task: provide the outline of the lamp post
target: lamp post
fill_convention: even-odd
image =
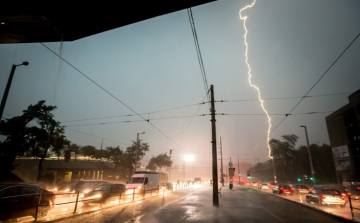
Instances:
[[[141,132],[143,133],[137,133],[137,144],[136,149],[135,164],[135,173],[136,171],[136,167],[138,160],[137,156],[138,157],[139,142],[139,134],[145,134],[145,132]]]
[[[300,126],[303,127],[304,127],[306,136],[307,144],[308,153],[309,157],[310,164],[312,177],[313,179],[313,185],[315,185],[315,172],[313,168],[312,158],[310,149],[308,135],[306,126],[302,125]]]
[[[184,156],[184,160],[183,173],[184,182],[185,180],[186,175],[185,170],[185,162],[188,161],[192,161],[190,162],[194,161],[194,155],[190,154],[185,154]]]
[[[0,110],[0,121],[2,118],[3,113],[7,98],[11,84],[14,74],[15,70],[17,66],[21,66],[23,65],[27,66],[29,63],[25,61],[21,64],[16,65],[14,64],[13,63],[12,67],[8,80],[4,93],[1,103]]]

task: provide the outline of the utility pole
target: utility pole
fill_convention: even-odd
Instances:
[[[212,170],[213,184],[213,206],[219,206],[218,189],[218,177],[217,158],[217,154],[216,131],[216,127],[215,123],[216,123],[215,115],[214,90],[213,85],[210,86],[211,96],[211,107],[210,112],[211,112],[212,132],[212,152],[213,166]]]
[[[136,145],[137,143],[136,147],[135,162],[135,174],[136,172],[138,159],[137,156],[138,158],[139,143],[139,134],[145,134],[145,132],[141,132],[143,133],[137,133],[137,141]]]
[[[238,167],[238,173],[239,179],[238,184],[240,184],[240,179],[241,179],[240,175],[241,175],[240,171],[239,162],[239,156],[237,153]]]
[[[171,167],[171,165],[169,168],[169,181],[172,182],[170,181],[171,177],[170,173]],[[170,160],[171,162],[171,157],[172,151],[170,148],[170,154],[169,158],[170,156]]]
[[[307,148],[309,157],[310,164],[312,177],[313,179],[313,185],[315,185],[315,172],[313,166],[311,153],[309,143],[308,135],[307,131],[307,127],[303,125],[300,126],[303,127],[305,130],[307,144]]]
[[[222,151],[222,145],[221,136],[220,139],[220,148],[221,162],[221,179],[222,187],[224,187],[224,181],[223,166]]]

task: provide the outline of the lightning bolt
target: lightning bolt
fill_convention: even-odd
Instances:
[[[264,102],[261,98],[261,95],[260,90],[256,85],[252,84],[251,79],[252,75],[251,74],[251,69],[250,65],[248,61],[248,48],[247,37],[248,31],[246,26],[247,16],[242,16],[241,12],[247,9],[247,8],[251,8],[256,2],[256,0],[254,0],[252,4],[244,7],[239,11],[239,14],[240,20],[243,20],[243,25],[245,30],[244,39],[244,43],[246,47],[245,54],[245,62],[247,66],[248,70],[248,81],[251,87],[255,88],[257,91],[258,95],[258,99],[260,102],[262,108],[267,117],[268,122],[267,139],[267,144],[269,153],[268,154],[269,158],[273,159],[273,157],[271,155],[270,138],[271,123],[271,119],[266,109],[265,110]]]

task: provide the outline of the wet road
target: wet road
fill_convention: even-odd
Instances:
[[[302,222],[326,223],[339,222],[352,222],[343,218],[337,217],[296,202],[292,202],[277,196],[270,194],[261,192],[237,185],[232,192],[227,188],[223,188],[219,199],[220,207],[214,207],[212,200],[212,187],[208,186],[169,193],[164,196],[155,197],[134,203],[124,205],[120,205],[102,210],[92,212],[52,222],[71,223],[79,222],[100,223],[106,222],[145,223],[194,222],[216,222],[220,223],[243,222],[259,223],[286,222]]]

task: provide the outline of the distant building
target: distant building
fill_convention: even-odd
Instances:
[[[349,103],[339,109],[326,117],[326,121],[329,138],[332,149],[338,184],[348,184],[352,182],[360,182],[360,89],[348,97]]]
[[[43,175],[41,179],[41,182],[46,185],[51,186],[56,184],[59,182],[68,182],[80,180],[112,180],[116,181],[121,180],[127,180],[125,179],[121,179],[121,174],[119,169],[115,168],[115,164],[111,162],[105,161],[97,161],[77,160],[79,161],[70,160],[69,162],[65,162],[65,160],[56,160],[46,159],[43,163],[43,169],[44,167]],[[17,178],[19,182],[24,182],[31,183],[36,182],[37,177],[38,173],[39,159],[16,159],[14,163],[15,168],[12,172]]]

